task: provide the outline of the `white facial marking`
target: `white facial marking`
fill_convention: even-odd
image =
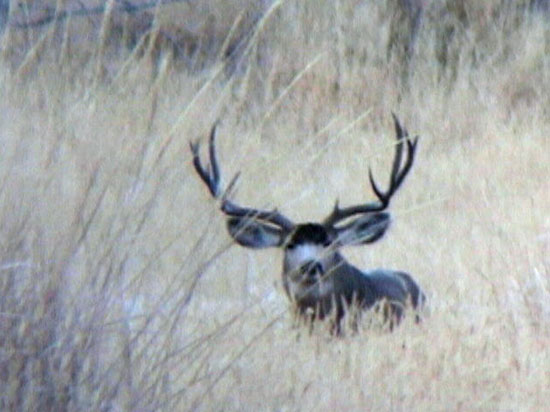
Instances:
[[[285,255],[286,262],[289,270],[295,270],[299,268],[303,264],[310,261],[322,261],[323,255],[326,255],[324,248],[320,245],[306,243],[306,244],[297,245],[292,249],[286,250]]]
[[[333,289],[333,280],[332,276],[327,276],[327,270],[330,270],[329,265],[331,253],[324,246],[316,244],[306,243],[294,247],[285,251],[285,266],[288,277],[288,286],[290,295],[295,299],[299,299],[306,296],[315,296],[320,297],[331,293]],[[316,262],[320,263],[319,269],[315,274],[316,282],[313,284],[306,282],[307,275],[300,271],[301,266],[309,262]]]

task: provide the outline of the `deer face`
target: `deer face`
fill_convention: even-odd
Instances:
[[[315,298],[320,298],[331,293],[333,289],[333,278],[326,275],[336,262],[336,249],[332,246],[336,237],[320,224],[310,223],[300,225],[289,235],[284,247],[283,276],[284,285],[287,292],[293,299],[298,301],[304,297]]]
[[[366,244],[374,242],[381,238],[388,228],[390,223],[390,214],[383,212],[379,212],[359,217],[344,225],[338,226],[316,223],[297,224],[294,229],[288,232],[277,228],[270,224],[249,218],[231,218],[228,222],[229,233],[239,244],[251,248],[282,247],[284,252],[283,269],[283,280],[286,291],[293,300],[298,301],[305,299],[319,299],[332,293],[334,276],[343,260],[338,251],[342,246]]]

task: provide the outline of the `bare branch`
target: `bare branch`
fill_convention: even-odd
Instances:
[[[104,14],[108,5],[105,5],[88,8],[81,4],[81,8],[76,10],[71,10],[65,9],[56,11],[55,9],[49,9],[47,14],[35,20],[23,23],[13,21],[9,22],[9,26],[20,29],[24,29],[40,27],[56,21],[62,21],[71,17],[81,17]],[[178,3],[187,3],[191,0],[159,0],[151,1],[137,5],[127,0],[118,0],[114,7],[114,11],[131,14],[169,4]]]

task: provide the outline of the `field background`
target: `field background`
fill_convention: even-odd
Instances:
[[[211,0],[173,4],[126,13],[109,1],[105,12],[83,16],[65,14],[56,22],[47,22],[56,2],[10,2],[0,2],[0,390],[1,410],[240,410],[293,411],[324,410],[550,411],[550,15],[545,1],[302,1],[260,2]],[[352,263],[365,268],[386,267],[410,271],[424,288],[429,303],[419,326],[408,320],[391,334],[371,327],[334,339],[323,326],[312,333],[295,325],[280,279],[282,253],[278,250],[250,251],[232,244],[216,205],[193,171],[188,142],[199,138],[205,144],[212,123],[220,118],[217,146],[226,183],[240,169],[242,173],[234,199],[247,206],[277,207],[294,221],[318,220],[328,213],[337,197],[345,205],[372,199],[367,179],[369,166],[382,183],[387,178],[393,150],[392,110],[413,134],[422,136],[413,171],[390,207],[395,221],[383,241],[371,246],[344,250]],[[58,10],[81,10],[103,2],[57,2]]]

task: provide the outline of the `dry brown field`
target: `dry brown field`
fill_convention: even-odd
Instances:
[[[138,25],[144,14],[127,16],[112,8],[96,16],[76,16],[38,27],[6,25],[0,36],[0,410],[149,411],[550,411],[550,71],[550,19],[541,2],[473,1],[266,1],[250,12],[250,1],[211,1],[198,5],[190,1],[149,9],[152,25]],[[383,267],[408,271],[420,282],[429,300],[418,325],[410,317],[392,332],[365,322],[357,332],[333,337],[323,323],[312,332],[296,323],[280,280],[281,250],[250,251],[232,243],[217,205],[193,171],[188,141],[206,142],[211,125],[219,119],[218,145],[225,181],[242,171],[234,196],[239,203],[260,208],[277,207],[294,221],[316,221],[329,213],[337,197],[343,206],[373,199],[367,178],[370,166],[379,180],[386,180],[393,152],[392,110],[421,142],[413,171],[392,203],[393,225],[382,241],[374,245],[344,249],[349,261],[365,269]],[[12,16],[28,23],[39,2],[26,1]],[[423,4],[418,27],[404,4]],[[192,33],[190,44],[175,34]]]

